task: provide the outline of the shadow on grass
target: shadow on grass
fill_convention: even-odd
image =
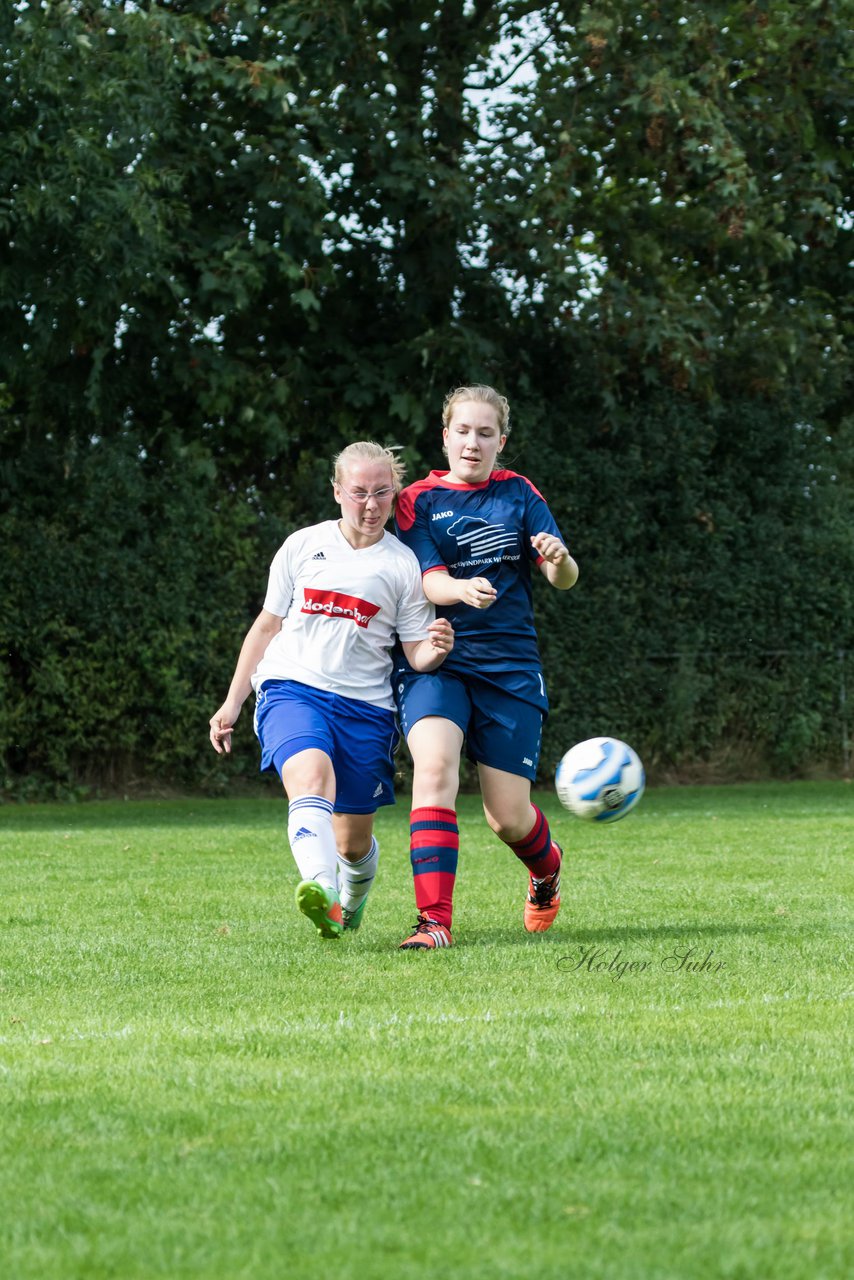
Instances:
[[[513,945],[561,947],[584,944],[621,944],[670,939],[688,943],[701,938],[714,939],[726,936],[764,936],[778,932],[784,927],[782,921],[772,921],[765,924],[750,923],[690,922],[644,926],[635,925],[605,928],[564,927],[541,935],[529,934],[516,927],[472,931],[459,937],[460,943],[469,946]]]
[[[707,946],[724,937],[768,936],[782,931],[785,927],[782,921],[767,924],[690,922],[643,927],[633,926],[589,929],[564,927],[544,934],[530,934],[517,926],[502,928],[465,928],[455,931],[455,951],[501,946],[549,949],[565,953],[567,949],[591,946],[605,946],[616,947],[671,940],[688,946],[701,944],[705,938]],[[360,951],[386,955],[398,949],[396,945],[389,946],[388,940],[361,938]]]

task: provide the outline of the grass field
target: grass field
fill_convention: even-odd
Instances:
[[[428,955],[395,950],[413,921],[405,803],[378,818],[383,861],[361,933],[323,944],[292,905],[296,876],[284,838],[286,804],[280,799],[105,803],[0,808],[0,1273],[11,1280],[339,1277],[343,1280],[547,1280],[840,1279],[853,1273],[850,916],[854,789],[842,782],[654,789],[624,822],[598,829],[563,814],[549,793],[541,798],[569,855],[562,913],[550,934],[531,938],[520,927],[525,880],[515,859],[487,833],[474,797],[460,801],[462,850],[453,949]]]

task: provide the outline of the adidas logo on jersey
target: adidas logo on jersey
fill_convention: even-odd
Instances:
[[[306,827],[300,827],[292,838],[292,843],[302,838],[315,836],[313,835],[316,834]]]
[[[312,556],[312,560],[325,560],[325,554],[321,551],[320,551]]]

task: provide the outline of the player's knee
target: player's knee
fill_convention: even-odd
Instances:
[[[487,823],[493,832],[500,838],[504,838],[505,825],[502,821],[500,816],[494,814],[485,808],[484,813]]]
[[[445,796],[452,792],[455,797],[459,784],[459,764],[456,757],[453,761],[425,753],[414,759],[415,776],[419,790],[427,791]]]
[[[335,794],[334,783],[334,774],[330,782],[329,772],[321,769],[306,769],[294,770],[289,773],[286,768],[283,772],[283,783],[288,798],[291,802],[304,796],[319,796],[329,799],[333,799]]]
[[[525,811],[493,811],[484,807],[484,813],[487,823],[495,835],[504,842],[513,842],[524,838],[530,826],[527,820],[527,805]]]

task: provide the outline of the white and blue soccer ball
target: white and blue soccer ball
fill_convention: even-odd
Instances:
[[[555,781],[557,794],[562,804],[572,813],[581,818],[600,823],[613,822],[625,816],[640,800],[645,788],[645,773],[642,763],[635,751],[625,743],[612,737],[596,737],[577,744],[567,751],[558,764]]]

